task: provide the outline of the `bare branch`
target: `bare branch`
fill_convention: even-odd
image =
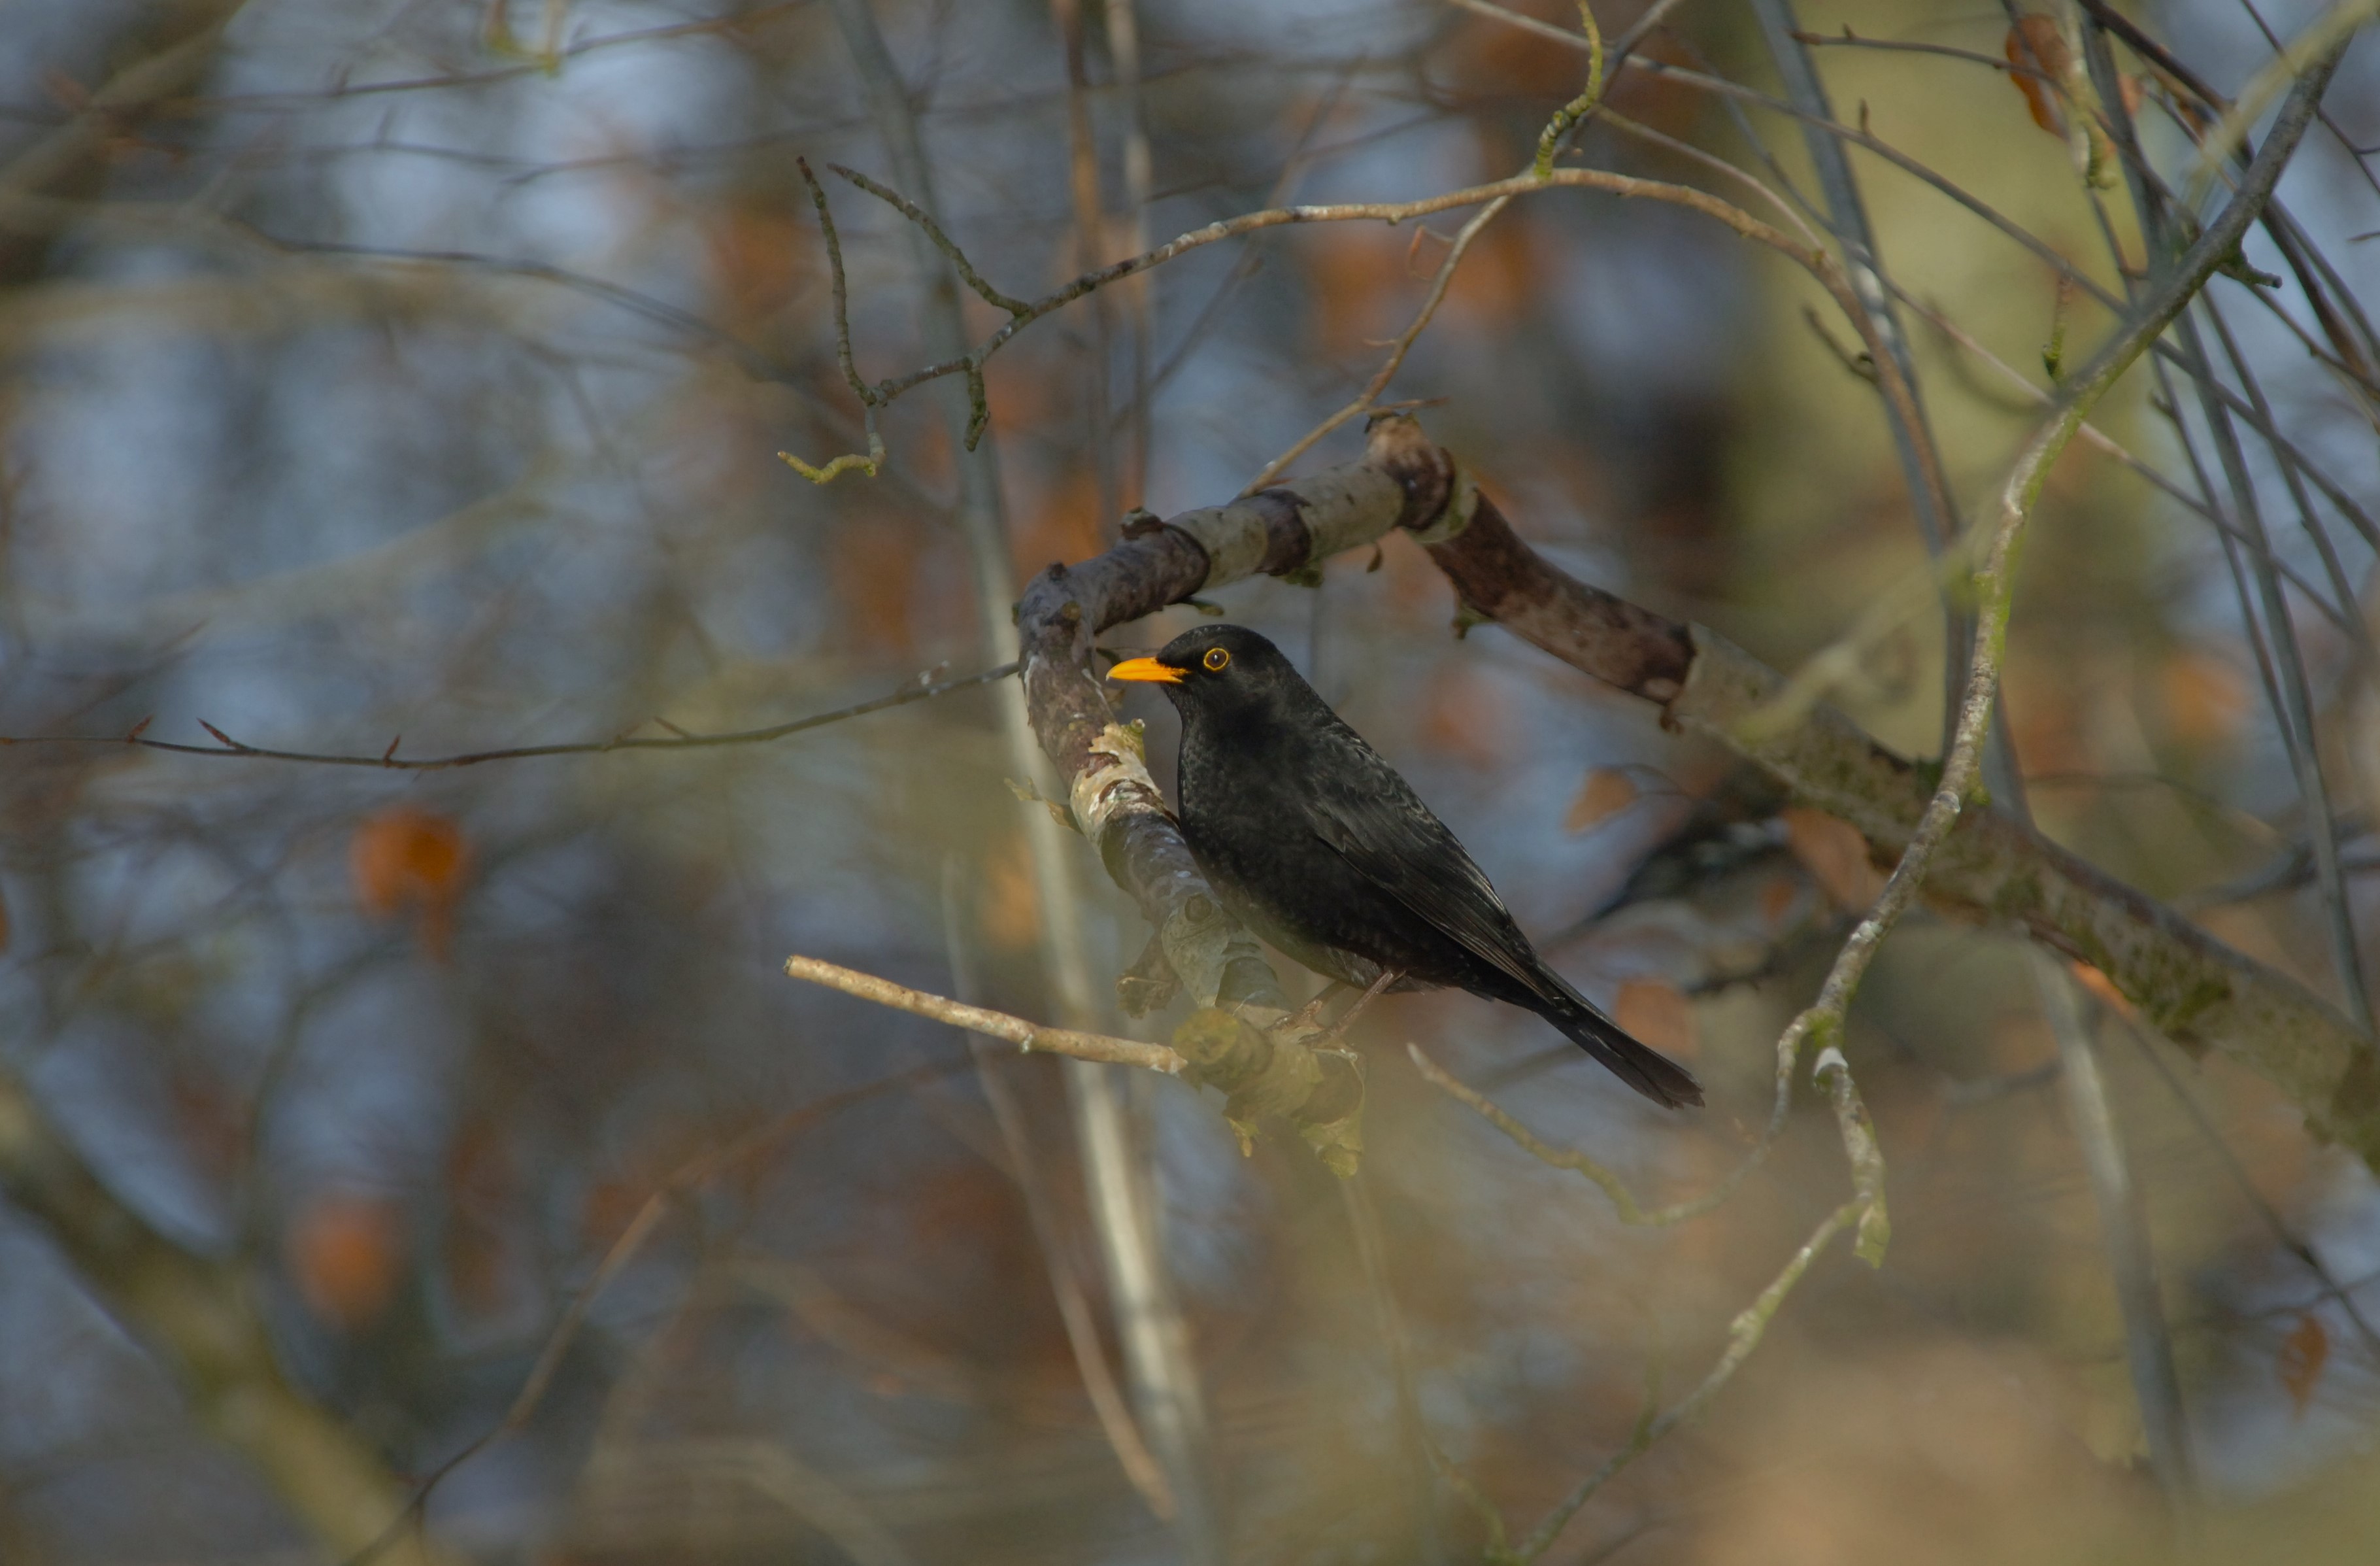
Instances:
[[[1598,1490],[1670,1432],[1701,1417],[1763,1340],[1769,1324],[1813,1262],[1839,1232],[1865,1217],[1864,1204],[1856,1198],[1839,1206],[1821,1222],[1767,1288],[1730,1325],[1728,1346],[1703,1379],[1681,1402],[1656,1416],[1648,1406],[1628,1443],[1553,1507],[1529,1536],[1497,1559],[1518,1566],[1536,1560],[1551,1547],[1566,1525]]]
[[[1813,273],[1866,336],[1873,329],[1839,266],[1824,252],[1796,240],[1732,204],[1700,190],[1597,169],[1572,167],[1524,175],[1407,202],[1346,203],[1279,207],[1217,221],[1138,255],[1086,273],[1026,307],[973,349],[875,384],[871,395],[880,408],[920,385],[955,373],[965,377],[974,411],[965,443],[971,450],[989,418],[981,382],[985,366],[1021,329],[1074,300],[1210,244],[1279,226],[1326,222],[1383,222],[1391,226],[1437,213],[1494,203],[1552,189],[1579,189],[1682,206],[1718,220],[1742,236],[1778,251]],[[1888,394],[1905,399],[1908,389],[1896,374],[1885,377]]]
[[[830,263],[832,307],[839,365],[862,407],[868,443],[867,454],[844,453],[816,467],[784,451],[777,456],[815,484],[826,484],[844,471],[856,468],[874,478],[885,459],[885,447],[875,418],[880,399],[856,372],[849,322],[846,276],[839,239],[825,192],[805,158],[796,158],[796,167],[808,190],[819,219]]]
[[[887,980],[815,959],[794,954],[783,963],[787,975],[832,988],[882,1006],[909,1012],[1017,1046],[1022,1052],[1061,1055],[1075,1058],[1132,1066],[1178,1075],[1188,1063],[1181,1054],[1166,1046],[1069,1029],[1044,1027],[1010,1015],[909,988]]]
[[[419,1521],[434,1491],[456,1471],[500,1441],[524,1429],[543,1401],[595,1305],[656,1233],[672,1205],[794,1134],[838,1112],[893,1092],[911,1089],[967,1069],[965,1061],[931,1062],[804,1104],[678,1166],[647,1198],[603,1254],[587,1281],[563,1312],[500,1423],[460,1449],[419,1481],[406,1505],[375,1539],[341,1565],[364,1566],[382,1558]]]
[[[368,1444],[285,1378],[243,1271],[237,1265],[200,1259],[173,1243],[96,1178],[14,1072],[0,1070],[0,1192],[50,1235],[98,1302],[156,1356],[161,1366],[181,1388],[201,1426],[254,1464],[300,1522],[333,1549],[343,1553],[369,1546],[405,1511],[405,1492]],[[452,1566],[455,1558],[424,1536],[409,1533],[386,1540],[392,1566]]]
[[[1431,322],[1449,290],[1457,268],[1478,235],[1504,211],[1513,198],[1504,197],[1488,203],[1460,229],[1438,270],[1425,301],[1379,368],[1357,396],[1314,427],[1285,451],[1266,465],[1242,493],[1250,495],[1272,483],[1283,471],[1321,440],[1354,419],[1376,412],[1378,400],[1401,367],[1415,342]]]
[[[1776,1116],[1752,1153],[1711,1190],[1696,1197],[1658,1208],[1645,1208],[1618,1174],[1583,1151],[1555,1147],[1547,1144],[1494,1102],[1445,1071],[1416,1045],[1408,1042],[1407,1052],[1424,1080],[1475,1112],[1525,1152],[1548,1166],[1578,1173],[1600,1189],[1609,1198],[1620,1222],[1630,1227],[1669,1227],[1708,1213],[1723,1205],[1747,1177],[1764,1163],[1783,1119]]]
[[[498,749],[423,759],[396,759],[395,741],[380,755],[290,751],[249,745],[201,720],[200,725],[220,742],[216,747],[204,747],[146,738],[144,732],[154,717],[146,717],[122,736],[49,735],[0,737],[0,745],[125,746],[206,758],[263,760],[401,771],[448,770],[495,762],[550,756],[697,750],[764,743],[852,718],[1003,679],[1016,673],[1018,665],[1011,663],[971,675],[936,682],[916,680],[885,696],[761,728],[713,735],[690,734],[662,718],[652,720],[672,730],[672,739],[617,736],[608,740]]]
[[[1590,6],[1585,0],[1579,0],[1578,6],[1589,55],[1587,80],[1583,92],[1556,113],[1539,135],[1532,170],[1540,180],[1550,175],[1554,161],[1572,128],[1593,113],[1601,97],[1605,82],[1606,67],[1603,39]]]
[[[1003,294],[980,276],[961,250],[943,231],[929,214],[899,193],[843,165],[829,164],[830,170],[867,192],[886,202],[922,229],[933,245],[951,262],[964,282],[988,302],[1015,316],[1031,310],[1031,305]]]

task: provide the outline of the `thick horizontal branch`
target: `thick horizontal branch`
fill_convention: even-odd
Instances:
[[[1968,809],[1939,848],[1925,887],[1936,906],[1977,921],[2010,926],[2104,971],[2152,1025],[2186,1047],[2216,1049],[2274,1083],[2305,1111],[2317,1129],[2380,1162],[2380,1092],[2358,1037],[2344,1019],[2293,981],[2240,954],[2161,904],[1995,809]],[[1933,789],[1928,772],[1883,748],[1834,709],[1822,706],[1779,732],[1767,723],[1787,679],[1708,630],[1648,617],[1632,635],[1607,629],[1621,601],[1570,578],[1516,540],[1490,505],[1481,503],[1472,529],[1487,528],[1485,555],[1505,570],[1490,594],[1517,635],[1598,679],[1645,696],[1658,690],[1679,636],[1690,636],[1694,651],[1682,690],[1663,703],[1666,725],[1711,736],[1758,764],[1805,802],[1859,827],[1879,859],[1897,859],[1915,832]],[[1458,584],[1477,580],[1482,569],[1466,533],[1430,551]]]
[[[1163,951],[1197,1002],[1245,1000],[1278,991],[1254,944],[1216,905],[1142,761],[1137,738],[1118,725],[1090,663],[1096,633],[1249,574],[1294,570],[1403,527],[1424,544],[1467,607],[1599,680],[1661,705],[1665,725],[1710,736],[1755,762],[1805,802],[1857,826],[1878,859],[1890,863],[1909,846],[1934,789],[1934,773],[1882,747],[1835,709],[1821,705],[1780,727],[1774,720],[1786,677],[1706,629],[1666,618],[1567,575],[1533,550],[1409,418],[1378,421],[1365,459],[1219,507],[1139,525],[1105,555],[1040,575],[1018,605],[1028,709],[1086,835],[1158,929]],[[1939,848],[1925,887],[1929,901],[1952,915],[2013,929],[2103,970],[2149,1022],[2188,1049],[2216,1049],[2271,1082],[2304,1110],[2313,1127],[2380,1166],[2380,1077],[2347,1021],[2296,982],[2239,953],[2168,908],[1993,808],[1968,808]]]

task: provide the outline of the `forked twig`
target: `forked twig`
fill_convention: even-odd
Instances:
[[[809,192],[820,223],[829,260],[838,361],[846,380],[861,404],[868,444],[867,454],[844,453],[817,467],[787,452],[780,451],[778,457],[815,484],[826,484],[847,470],[857,469],[873,478],[885,459],[886,449],[877,423],[877,411],[883,401],[856,372],[848,316],[847,282],[839,239],[825,192],[805,159],[796,158],[796,166]],[[940,234],[928,224],[939,241]]]

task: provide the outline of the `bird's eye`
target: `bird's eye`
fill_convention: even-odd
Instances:
[[[1210,671],[1219,672],[1227,667],[1231,661],[1231,654],[1220,646],[1208,649],[1201,660],[1204,667]]]

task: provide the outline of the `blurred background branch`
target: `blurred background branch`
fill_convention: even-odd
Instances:
[[[458,1559],[418,1534],[387,1534],[406,1507],[406,1491],[358,1434],[292,1386],[284,1374],[270,1332],[238,1268],[195,1256],[165,1237],[105,1189],[46,1118],[17,1076],[0,1072],[0,1191],[18,1211],[35,1219],[111,1314],[152,1354],[183,1391],[196,1418],[212,1436],[248,1459],[322,1547],[345,1557],[386,1541],[374,1557],[394,1566],[445,1566]]]

